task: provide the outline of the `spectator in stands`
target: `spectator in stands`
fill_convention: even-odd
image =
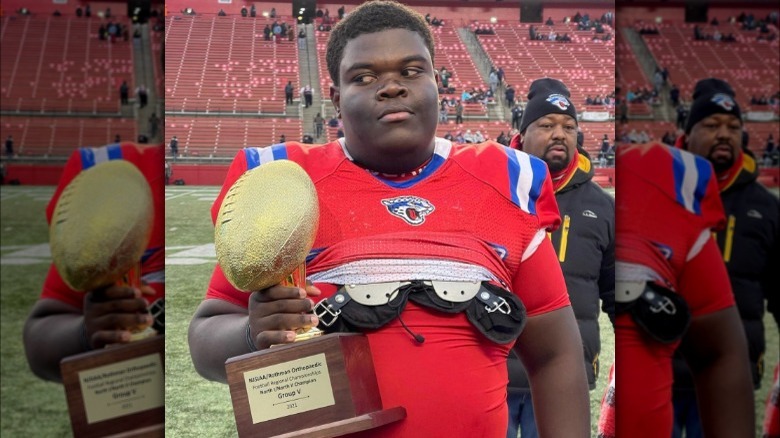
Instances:
[[[463,122],[463,116],[464,108],[463,104],[461,100],[458,100],[455,109],[456,116],[455,121],[456,124],[462,124]]]
[[[312,87],[308,84],[302,88],[301,93],[303,95],[305,106],[305,108],[307,108],[313,104],[313,92]]]
[[[298,36],[298,49],[303,51],[306,47],[306,34],[304,26],[300,26]]]
[[[174,163],[175,162],[177,157],[178,157],[178,141],[177,136],[174,135],[171,140],[169,144],[169,146]]]
[[[518,104],[514,104],[516,105],[512,108],[512,127],[519,130],[520,126],[521,119],[524,111],[523,110],[522,106]]]
[[[313,121],[315,129],[316,134],[316,138],[319,139],[322,135],[324,131],[324,125],[325,121],[324,119],[318,111]]]
[[[497,73],[494,67],[491,67],[488,80],[489,82],[489,86],[491,91],[495,94],[499,82]]]
[[[675,136],[672,132],[666,131],[662,137],[661,142],[667,145],[674,145],[676,140]]]
[[[247,17],[248,15],[248,11],[246,7],[247,6],[242,6],[242,7],[240,11],[242,17]]]
[[[506,134],[502,130],[496,139],[496,143],[497,142],[505,146],[509,146],[509,139]]]
[[[533,81],[527,95],[527,103],[520,127],[521,135],[512,139],[513,146],[544,161],[550,172],[563,226],[549,235],[557,253],[584,347],[579,356],[580,366],[586,369],[590,390],[594,389],[598,377],[600,345],[599,320],[599,306],[614,324],[615,301],[615,200],[592,181],[595,172],[587,152],[583,149],[578,130],[577,113],[565,84],[551,77]],[[532,395],[527,372],[516,355],[511,352],[507,362],[509,378],[507,401],[509,408],[508,437],[516,438],[519,430],[522,437],[540,437],[534,417],[537,392]]]
[[[482,143],[486,140],[482,133],[481,134],[480,130],[477,130],[474,134],[474,143]]]
[[[340,124],[338,128],[336,137],[339,138],[343,138],[344,136],[343,126]]]
[[[88,3],[85,7],[84,14],[87,18],[91,17],[91,7]]]
[[[77,17],[79,17],[79,18],[83,16],[83,11],[81,7],[79,7],[81,6],[77,7],[75,12]]]
[[[165,161],[165,185],[169,185],[172,174],[173,173],[171,164],[166,160]]]
[[[529,40],[531,40],[533,41],[537,39],[537,35],[536,28],[532,25],[530,25],[529,28]]]
[[[338,9],[338,16],[339,20],[343,19],[345,14],[345,8],[346,7],[342,6]]]
[[[425,21],[429,24],[431,23],[431,15],[430,13],[426,13],[426,15],[424,17]]]
[[[439,123],[442,124],[446,124],[448,119],[448,111],[449,111],[447,103],[446,98],[441,101],[440,105],[439,116]]]
[[[284,90],[285,94],[285,101],[286,105],[293,104],[293,96],[294,88],[291,81],[288,81],[288,82],[285,86]]]
[[[292,42],[296,38],[293,26],[292,25],[287,28],[287,33],[288,41]]]
[[[339,125],[339,120],[335,114],[328,122],[328,126],[331,127],[338,127]]]
[[[139,108],[143,108],[147,105],[148,101],[148,93],[146,88],[144,84],[140,84],[136,89],[136,96],[138,100],[139,104]]]
[[[304,134],[302,138],[302,143],[307,144],[313,144],[314,142],[314,138],[309,134]]]
[[[255,18],[256,16],[256,7],[254,3],[251,5],[250,12],[250,17]]]
[[[14,154],[13,145],[13,139],[12,135],[8,135],[5,141],[5,153],[8,158],[12,158]]]
[[[443,137],[445,140],[454,141],[454,138],[451,132],[451,131],[448,130]]]
[[[56,17],[58,17],[62,16],[62,13],[57,9],[56,8],[52,15]]]
[[[152,112],[148,119],[149,129],[149,135],[151,139],[152,139],[156,138],[159,127],[160,119],[156,116],[156,112]]]
[[[272,32],[271,28],[269,24],[266,24],[263,30],[263,34],[265,42],[266,41],[270,41],[271,39]]]
[[[110,18],[112,15],[111,8],[109,7],[107,7],[104,13],[104,18]]]
[[[272,8],[269,14],[269,18],[276,18],[277,15],[275,7],[272,7]]]
[[[511,108],[514,104],[515,98],[515,89],[511,86],[513,85],[507,85],[505,91],[504,90],[505,103],[507,107],[507,108]]]
[[[220,9],[218,13],[219,14],[217,15],[222,17],[227,15],[223,9]]]
[[[123,80],[122,85],[121,83],[119,91],[120,93],[120,102],[123,106],[124,105],[129,103],[129,87],[126,80]]]
[[[545,25],[549,26],[553,26],[554,25],[554,21],[553,21],[552,17],[548,17],[547,22],[546,20]]]
[[[676,115],[677,113],[676,121],[676,125],[678,129],[684,128],[686,119],[687,119],[689,112],[688,108],[683,102],[679,102],[681,103],[676,107]]]
[[[119,143],[121,142],[121,138],[120,134],[116,134],[114,139],[114,143],[118,144]]]
[[[680,91],[676,84],[672,84],[669,92],[669,96],[672,104],[672,106],[676,108],[679,104],[680,102],[679,97],[680,99]]]
[[[762,158],[765,166],[770,166],[778,162],[778,155],[779,153],[778,148],[774,141],[773,134],[769,134],[765,147],[764,153]]]
[[[278,143],[281,144],[282,144],[286,142],[286,138],[285,134],[281,134]]]
[[[282,33],[282,26],[276,20],[272,25],[272,37],[274,41],[274,42],[278,43],[280,40]]]

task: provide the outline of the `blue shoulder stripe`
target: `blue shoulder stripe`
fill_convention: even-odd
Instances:
[[[508,158],[508,162],[509,190],[512,202],[528,214],[536,215],[536,209],[535,205],[541,193],[542,188],[548,172],[547,165],[543,161],[524,152],[505,147],[503,148]]]
[[[673,161],[672,165],[673,169],[675,194],[676,201],[687,210],[697,215],[701,215],[701,201],[703,198],[710,180],[713,176],[713,171],[711,166],[707,160],[684,151],[674,148],[669,148],[672,153]]]
[[[247,170],[249,170],[271,161],[288,159],[287,158],[286,144],[282,143],[263,148],[257,147],[248,147],[243,149],[245,154],[247,165]]]
[[[83,147],[78,149],[80,156],[81,156],[82,170],[84,170],[106,161],[119,159],[123,159],[121,148],[119,144],[112,144],[107,146],[96,148]]]

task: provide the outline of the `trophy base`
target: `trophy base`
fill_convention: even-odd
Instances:
[[[60,365],[73,434],[78,438],[121,437],[164,437],[164,361],[165,351],[164,336],[159,335],[122,345],[117,345],[64,358]]]
[[[279,435],[273,438],[330,438],[371,429],[404,419],[406,416],[406,408],[400,406],[366,414],[356,417],[310,428]]]

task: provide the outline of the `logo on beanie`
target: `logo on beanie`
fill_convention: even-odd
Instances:
[[[545,100],[556,106],[562,110],[567,110],[570,105],[570,103],[564,95],[558,94],[552,94]]]
[[[727,111],[732,111],[735,105],[734,101],[731,97],[723,93],[719,93],[714,95],[711,99],[711,101],[721,107]]]

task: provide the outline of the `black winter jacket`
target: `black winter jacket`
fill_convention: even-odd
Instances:
[[[551,236],[552,242],[558,254],[573,310],[578,323],[584,349],[584,361],[590,389],[594,389],[599,370],[600,338],[599,319],[599,299],[603,310],[614,324],[615,252],[615,206],[614,199],[592,181],[594,170],[587,154],[581,148],[578,167],[568,183],[556,191],[556,198],[563,223]],[[530,387],[525,370],[513,350],[508,359],[509,391],[528,391]]]

